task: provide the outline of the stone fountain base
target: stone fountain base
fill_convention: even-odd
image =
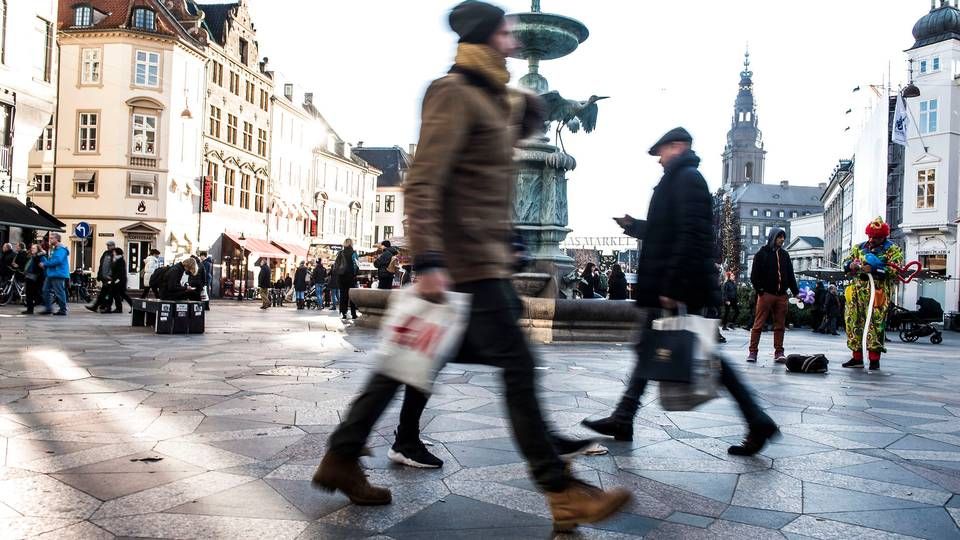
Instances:
[[[532,343],[540,344],[564,342],[603,342],[626,343],[632,342],[636,328],[638,312],[632,301],[573,300],[521,296],[523,311],[519,323]],[[387,306],[391,291],[374,289],[352,289],[349,296],[361,313],[357,325],[367,328],[378,328]]]

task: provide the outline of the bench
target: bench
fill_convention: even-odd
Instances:
[[[156,334],[203,334],[205,330],[205,311],[208,307],[208,302],[202,301],[180,301],[158,300],[134,299],[132,306],[132,327],[153,326]]]

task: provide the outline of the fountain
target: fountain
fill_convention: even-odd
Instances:
[[[565,255],[558,247],[568,234],[567,172],[575,169],[577,160],[550,142],[546,132],[551,122],[547,122],[540,133],[520,143],[515,151],[515,161],[517,165],[517,187],[514,211],[515,226],[525,240],[533,261],[529,272],[514,276],[514,283],[520,294],[544,298],[570,298],[571,274],[575,270],[573,259]],[[586,26],[577,20],[560,15],[541,12],[539,0],[533,0],[530,12],[509,15],[514,21],[514,31],[521,45],[514,58],[528,60],[529,72],[520,79],[519,86],[545,97],[551,110],[548,119],[559,122],[557,135],[569,119],[558,110],[558,105],[568,105],[556,92],[550,92],[548,80],[540,73],[541,61],[559,59],[571,53],[590,36]]]

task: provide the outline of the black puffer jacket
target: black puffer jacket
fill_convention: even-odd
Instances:
[[[685,303],[691,311],[708,306],[719,296],[714,259],[714,234],[712,214],[712,198],[704,179],[697,169],[701,159],[690,149],[669,163],[651,198],[646,223],[646,229],[639,261],[636,299],[639,307],[660,307],[659,297],[664,296]]]
[[[261,265],[260,270],[258,276],[258,286],[261,288],[271,288],[270,272],[269,266]]]
[[[772,228],[768,236],[767,244],[758,251],[754,258],[751,273],[751,283],[758,294],[770,293],[782,296],[786,294],[788,288],[795,295],[799,293],[799,289],[788,252],[782,248],[777,248],[775,242],[778,235],[785,233],[782,229]]]
[[[295,291],[300,292],[307,290],[307,281],[308,269],[304,266],[300,266],[296,270],[293,282]]]

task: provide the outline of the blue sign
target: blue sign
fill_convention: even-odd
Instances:
[[[92,228],[87,222],[81,222],[75,225],[74,232],[75,236],[79,238],[84,239],[90,237],[92,233]]]

